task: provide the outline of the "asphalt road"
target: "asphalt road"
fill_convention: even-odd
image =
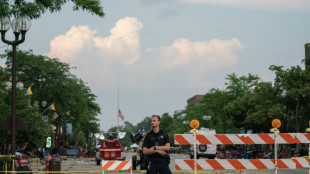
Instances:
[[[62,173],[77,173],[81,174],[84,170],[86,174],[87,173],[102,173],[101,168],[101,164],[100,166],[96,165],[96,161],[91,159],[81,157],[81,158],[76,159],[72,158],[68,158],[68,159],[61,162],[61,167]],[[242,170],[244,171],[237,170],[215,171],[211,170],[208,170],[204,171],[198,171],[198,173],[218,173],[247,174],[272,174],[276,172],[273,170]],[[173,173],[193,173],[193,171],[176,171],[175,168],[174,159],[189,159],[189,155],[177,154],[170,154],[171,158],[170,168]],[[41,173],[44,172],[41,170],[45,169],[45,164],[36,159],[33,159],[31,164],[30,165],[34,174],[37,171]],[[302,169],[298,168],[300,169],[290,170],[278,170],[278,174],[303,174],[308,173],[308,169]],[[133,154],[134,153],[125,153],[124,155],[126,156],[126,160],[130,160]],[[131,173],[128,171],[126,172],[112,172],[118,174]],[[134,173],[146,173],[143,171],[139,171],[137,172],[131,172]],[[108,173],[112,173],[110,172],[105,172]]]

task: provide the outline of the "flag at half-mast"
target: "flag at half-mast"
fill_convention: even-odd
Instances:
[[[50,105],[48,109],[51,110],[55,111],[56,110],[55,105],[56,104],[51,104],[53,105]]]
[[[124,116],[119,108],[118,118],[119,116],[123,122],[124,119]]]
[[[32,84],[31,87],[30,85],[26,91],[26,95],[28,96],[29,95],[33,95],[33,93],[31,89],[32,88]]]

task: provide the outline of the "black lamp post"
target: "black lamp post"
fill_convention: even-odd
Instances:
[[[186,133],[188,133],[188,126],[190,122],[185,120],[184,119],[183,123],[186,129]]]
[[[86,147],[88,150],[89,146],[89,141],[91,133],[89,129],[89,125],[97,122],[95,121],[97,120],[90,120],[88,123],[87,136],[87,142]]]
[[[24,42],[26,32],[30,29],[31,23],[29,18],[27,18],[23,17],[14,19],[11,24],[11,21],[9,17],[3,17],[1,18],[0,19],[0,26],[1,38],[3,42],[7,44],[12,45],[12,107],[11,112],[12,134],[12,138],[11,153],[15,155],[16,147],[16,47],[20,44]],[[15,40],[11,41],[6,40],[5,37],[6,32],[8,31],[10,27],[11,27],[15,36]],[[22,34],[22,37],[20,41],[19,39],[19,35]]]
[[[212,117],[210,116],[203,116],[203,121],[205,121],[206,123],[206,128],[208,128],[207,124],[207,121],[210,121]]]

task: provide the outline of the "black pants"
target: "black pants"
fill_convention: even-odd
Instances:
[[[169,167],[169,163],[166,161],[151,161],[150,163],[150,167],[147,171],[146,174],[171,174],[170,168]]]

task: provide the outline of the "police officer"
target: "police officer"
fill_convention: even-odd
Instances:
[[[151,121],[152,131],[148,132],[145,138],[142,146],[143,148],[143,154],[149,155],[148,156],[148,160],[150,161],[150,165],[148,169],[147,174],[171,174],[171,172],[169,166],[170,159],[168,153],[170,149],[170,141],[169,137],[166,132],[163,132],[163,131],[159,129],[160,121],[160,116],[156,115],[151,116]]]

